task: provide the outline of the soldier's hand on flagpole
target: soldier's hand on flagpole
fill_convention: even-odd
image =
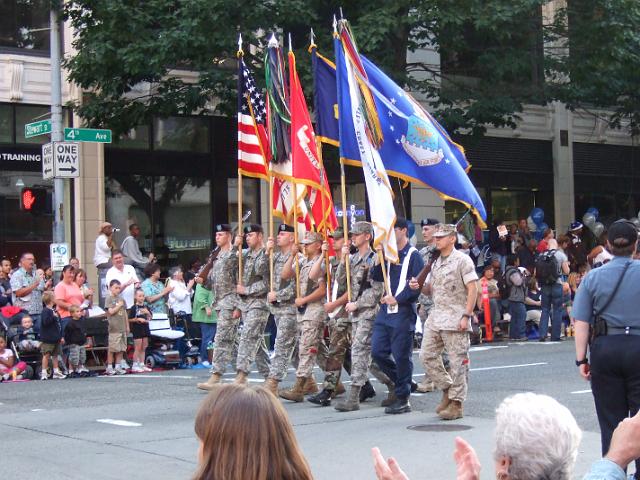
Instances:
[[[232,317],[234,319],[239,319],[241,316],[241,311],[237,308],[233,310]]]
[[[240,284],[239,283],[236,287],[236,293],[241,295],[245,295],[247,291],[246,287]]]
[[[354,302],[348,302],[345,306],[345,311],[349,313],[351,313],[355,312],[358,308],[357,309],[357,304]]]
[[[242,247],[243,240],[243,236],[241,235],[236,235],[235,239],[234,240],[234,246],[239,248]]]
[[[305,305],[306,303],[304,297],[297,297],[294,302],[296,306],[297,307],[301,307]]]
[[[274,242],[273,237],[270,237],[267,239],[266,246],[267,253],[271,253],[273,251],[274,247]]]
[[[267,299],[269,303],[273,303],[277,301],[277,295],[275,291],[269,291],[267,295]]]
[[[327,302],[323,304],[323,308],[325,312],[326,313],[328,314],[332,312],[335,308],[334,302]]]
[[[349,256],[350,252],[350,248],[348,245],[344,245],[341,250],[342,252],[342,253],[341,261],[344,263],[346,258]]]
[[[329,244],[326,240],[322,242],[321,250],[323,255],[327,252],[329,251]]]

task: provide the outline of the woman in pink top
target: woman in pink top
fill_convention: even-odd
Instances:
[[[55,300],[57,307],[57,311],[60,318],[61,327],[63,332],[71,317],[69,309],[72,305],[80,306],[84,300],[84,296],[82,291],[78,285],[74,280],[75,274],[75,268],[71,265],[66,265],[62,271],[62,281],[57,284],[54,290]]]

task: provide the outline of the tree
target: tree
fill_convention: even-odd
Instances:
[[[633,118],[636,125],[639,105],[637,82],[640,6],[633,0],[575,0],[543,24],[542,15],[550,0],[435,0],[428,2],[405,0],[352,0],[344,6],[344,16],[349,19],[361,50],[398,82],[423,93],[432,110],[450,133],[461,132],[483,135],[488,125],[514,128],[524,105],[560,100],[577,109],[586,104],[614,108],[613,125],[620,126],[623,118]],[[248,0],[241,2],[226,0],[150,0],[144,3],[127,0],[73,0],[65,3],[65,13],[77,33],[74,43],[77,53],[64,62],[71,80],[90,92],[76,111],[92,125],[109,127],[119,134],[154,117],[197,112],[231,114],[235,108],[235,57],[238,32],[244,35],[246,60],[252,64],[259,83],[262,78],[262,50],[271,31],[291,33],[298,59],[305,58],[310,27],[317,33],[316,41],[324,54],[332,57],[331,21],[344,2],[333,0]],[[407,62],[407,53],[426,48],[436,48],[442,60],[437,66],[420,59]],[[309,62],[297,60],[306,94],[311,95]],[[170,73],[172,68],[188,69],[198,73],[197,80],[185,81]],[[584,64],[582,50],[588,47],[589,61]],[[560,45],[558,49],[545,51],[546,45]],[[566,54],[569,43],[575,50],[571,56]],[[211,99],[216,99],[215,107],[208,107]]]

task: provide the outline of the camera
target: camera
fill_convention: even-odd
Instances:
[[[114,227],[112,229],[113,232],[117,232],[121,231],[121,229]]]

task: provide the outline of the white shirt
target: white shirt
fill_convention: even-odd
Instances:
[[[191,296],[191,290],[188,290],[185,283],[183,282],[171,279],[167,285],[175,288],[169,293],[168,302],[171,308],[174,313],[183,312],[190,314],[192,313]]]
[[[111,267],[107,272],[106,277],[107,288],[113,279],[119,280],[123,286],[128,280],[133,278],[135,282],[141,282],[138,278],[134,267],[130,265],[124,265],[122,271],[118,270],[115,266]],[[134,305],[134,300],[135,286],[133,282],[121,291],[121,296],[125,301],[127,309]]]
[[[97,238],[95,243],[94,258],[94,264],[96,267],[101,264],[109,262],[111,255],[111,250],[107,242],[108,240],[106,234],[100,234]]]

